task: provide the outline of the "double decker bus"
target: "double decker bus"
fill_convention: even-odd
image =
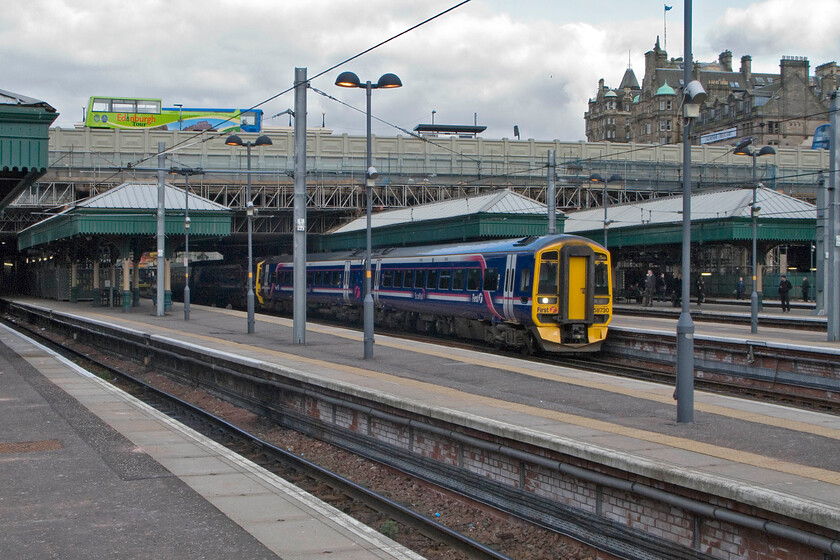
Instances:
[[[92,128],[123,129],[152,129],[194,131],[199,132],[208,130],[223,132],[261,132],[263,111],[258,109],[249,110],[239,109],[176,107],[162,107],[161,99],[122,97],[111,97],[95,96],[90,98],[85,115],[85,126]]]

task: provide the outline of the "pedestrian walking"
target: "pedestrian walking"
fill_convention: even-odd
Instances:
[[[782,275],[778,289],[782,308],[782,312],[790,312],[790,308],[789,293],[792,288],[792,284],[786,278],[786,276]]]
[[[739,277],[739,279],[736,285],[736,299],[739,300],[743,299],[745,291],[745,285],[743,277]]]
[[[648,306],[652,306],[653,302],[653,299],[656,289],[657,280],[650,268],[647,272],[645,279],[645,289],[644,296],[643,305]]]
[[[810,285],[807,277],[803,277],[802,284],[801,282],[802,298],[806,303],[809,299],[809,291]]]

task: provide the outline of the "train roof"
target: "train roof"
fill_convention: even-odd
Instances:
[[[576,241],[586,244],[594,244],[591,240],[578,236],[562,234],[542,236],[533,236],[508,239],[409,247],[397,247],[377,248],[371,251],[374,259],[383,258],[433,257],[437,256],[454,255],[529,252],[537,251],[560,241]],[[314,253],[307,255],[307,260],[355,260],[364,258],[365,249],[357,249],[352,251],[342,251],[326,253]],[[287,255],[273,260],[287,261],[292,257]]]

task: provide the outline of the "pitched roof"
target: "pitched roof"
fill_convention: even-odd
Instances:
[[[101,209],[156,209],[158,205],[158,185],[151,183],[134,183],[128,182],[95,196],[83,200],[76,205],[77,208]],[[185,210],[186,200],[183,189],[171,185],[165,184],[165,210]],[[229,211],[229,208],[189,192],[189,211]]]
[[[47,103],[43,101],[12,92],[0,89],[0,104],[5,105],[34,106],[43,108],[50,112],[56,112],[56,109],[51,106]]]
[[[547,211],[546,205],[509,190],[503,190],[497,192],[448,200],[431,204],[381,212],[371,216],[371,228],[390,226],[399,224],[479,214],[506,214],[545,215]],[[345,233],[366,228],[366,217],[361,217],[337,229],[333,233]]]
[[[627,68],[622,79],[618,89],[627,89],[636,90],[640,89],[639,83],[635,75],[635,74],[631,68]]]
[[[610,228],[635,227],[651,224],[664,224],[682,222],[683,196],[673,196],[640,203],[612,205],[607,208],[607,217],[610,221]],[[691,198],[691,217],[693,222],[698,221],[725,218],[750,218],[753,192],[751,188],[709,191],[693,194]],[[759,188],[756,192],[757,205],[760,209],[759,217],[769,219],[816,219],[816,206],[768,188]],[[565,233],[577,233],[600,230],[604,223],[604,208],[598,208],[568,213],[564,228]]]

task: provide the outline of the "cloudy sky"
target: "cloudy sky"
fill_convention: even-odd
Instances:
[[[71,127],[81,120],[88,98],[94,95],[162,98],[164,105],[251,108],[292,86],[295,67],[306,67],[309,78],[459,3],[455,0],[158,0],[109,1],[77,0],[29,0],[4,4],[0,27],[0,88],[44,100],[60,111],[56,126]],[[337,74],[346,69],[374,82],[385,72],[397,73],[405,85],[401,89],[373,92],[373,115],[408,130],[420,123],[429,123],[434,110],[436,124],[486,124],[486,138],[513,137],[513,126],[518,124],[522,138],[584,140],[583,115],[601,77],[615,88],[629,62],[640,81],[644,71],[644,53],[652,48],[658,35],[672,57],[682,56],[684,3],[672,0],[666,17],[662,0],[473,0],[313,81],[312,86],[354,107],[364,109],[364,91],[333,86]],[[736,70],[742,54],[752,55],[753,71],[778,72],[779,59],[784,55],[807,56],[812,67],[840,58],[840,0],[697,0],[693,2],[694,59],[712,62],[722,50],[731,49]],[[308,95],[308,126],[326,125],[337,133],[364,134],[364,115],[313,91]],[[270,116],[294,106],[293,93],[283,94],[260,106]],[[400,131],[374,121],[374,134],[394,136]],[[282,115],[267,124],[288,125],[288,116]]]

